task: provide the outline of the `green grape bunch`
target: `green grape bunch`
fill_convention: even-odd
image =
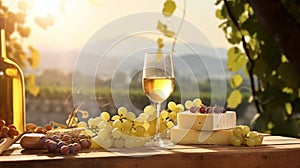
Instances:
[[[242,126],[238,126],[233,129],[233,135],[229,138],[228,143],[230,145],[234,146],[238,146],[245,145],[251,147],[261,145],[263,141],[263,135],[257,132],[253,131],[251,131],[249,127],[241,125]]]

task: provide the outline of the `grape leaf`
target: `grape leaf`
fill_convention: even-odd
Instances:
[[[165,33],[167,30],[167,26],[164,24],[159,20],[157,24],[157,28],[160,32]]]
[[[163,48],[164,44],[163,43],[163,39],[162,38],[158,38],[157,41],[158,48]]]
[[[54,23],[54,18],[55,20],[54,16],[50,15],[48,15],[44,17],[35,17],[35,20],[36,24],[45,29],[47,29],[48,26],[52,26]]]
[[[243,80],[243,77],[239,74],[235,74],[237,75],[232,76],[230,82],[231,89],[232,88],[234,89],[238,87],[242,84]]]
[[[246,64],[247,60],[245,53],[242,53],[238,47],[233,47],[229,49],[227,53],[228,57],[227,63],[227,67],[229,70],[234,72],[239,70]]]
[[[173,37],[175,33],[172,31],[169,30],[165,31],[164,35],[167,37],[172,38]]]
[[[163,14],[165,17],[169,17],[172,16],[176,8],[176,3],[172,0],[167,0],[164,4],[163,11],[162,9]]]
[[[27,89],[32,95],[37,96],[37,93],[38,95],[40,89],[36,84],[35,80],[35,76],[31,74],[29,74],[26,78],[26,87]]]
[[[30,31],[31,32],[29,27],[24,27],[18,26],[17,31],[18,29],[18,31],[21,36],[21,37],[26,38],[30,35]]]
[[[238,90],[233,90],[230,94],[228,98],[227,99],[227,107],[230,108],[234,109],[235,108],[242,102],[242,95],[240,91]]]
[[[285,109],[288,115],[291,115],[292,113],[292,107],[291,103],[287,102],[286,104],[285,102]]]
[[[31,53],[30,56],[30,58],[28,58],[28,61],[33,69],[37,68],[39,66],[40,56],[40,52],[31,46],[28,47]]]

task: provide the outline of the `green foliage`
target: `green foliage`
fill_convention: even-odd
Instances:
[[[186,0],[183,0],[184,8],[183,6],[182,13],[182,18],[180,24],[179,24],[177,32],[175,34],[175,31],[168,28],[168,25],[159,20],[157,24],[157,30],[163,34],[165,36],[157,38],[157,47],[158,45],[157,53],[161,53],[162,48],[164,47],[163,40],[164,37],[168,38],[172,38],[174,39],[172,47],[171,52],[174,52],[175,44],[176,44],[177,36],[178,35],[184,20],[185,16],[186,4]],[[174,13],[177,7],[177,6],[174,0],[165,0],[164,4],[163,5],[162,13],[166,18],[171,17]]]
[[[295,69],[279,49],[274,40],[262,26],[249,3],[245,0],[217,0],[216,3],[220,8],[216,10],[216,17],[223,21],[219,27],[223,30],[228,41],[233,46],[228,50],[228,54],[227,68],[234,73],[230,81],[230,85],[232,90],[227,100],[227,106],[230,108],[236,108],[242,101],[242,97],[239,92],[243,79],[243,75],[238,75],[246,71],[251,83],[251,94],[258,113],[252,121],[252,127],[256,130],[269,133],[298,137],[300,136],[300,110],[299,106],[300,98],[300,82]],[[282,3],[285,8],[295,20],[300,21],[300,14],[299,16],[300,5],[298,1],[294,0],[290,1],[286,0],[282,0]]]

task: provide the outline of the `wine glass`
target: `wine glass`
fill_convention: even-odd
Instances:
[[[161,139],[160,134],[160,115],[161,105],[170,95],[173,92],[175,83],[172,55],[171,53],[146,53],[144,61],[144,66],[143,71],[142,82],[143,90],[147,96],[152,102],[156,107],[157,112],[156,113],[156,130],[153,142],[158,146],[167,148],[173,145],[170,140],[166,140]]]

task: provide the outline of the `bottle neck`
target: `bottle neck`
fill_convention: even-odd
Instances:
[[[1,39],[0,44],[0,52],[1,58],[7,58],[6,53],[6,48],[5,33],[5,29],[0,29],[0,41]]]

